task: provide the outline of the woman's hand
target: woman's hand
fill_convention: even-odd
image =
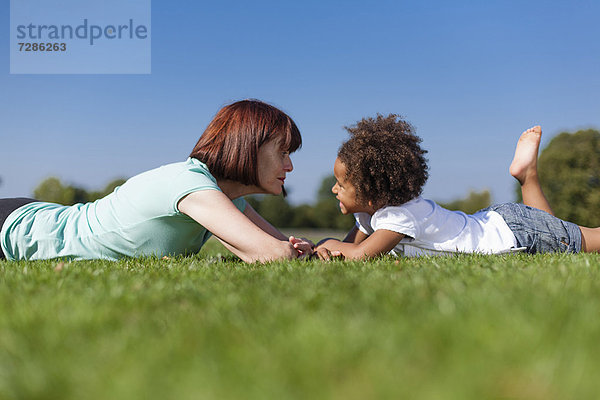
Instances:
[[[305,238],[297,238],[291,235],[288,239],[290,244],[297,250],[299,254],[298,258],[304,258],[312,256],[315,246],[313,242]]]

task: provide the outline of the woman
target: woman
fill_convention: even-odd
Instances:
[[[277,195],[282,193],[286,174],[294,169],[289,155],[301,146],[301,135],[293,120],[277,108],[256,100],[244,100],[223,107],[210,123],[186,161],[171,164],[134,176],[107,196],[93,203],[65,206],[22,198],[0,200],[0,223],[1,257],[9,260],[66,258],[75,259],[118,259],[124,257],[147,256],[184,255],[197,253],[212,233],[232,252],[247,262],[294,258],[311,249],[311,243],[285,236],[261,217],[244,201],[243,196],[260,193]]]

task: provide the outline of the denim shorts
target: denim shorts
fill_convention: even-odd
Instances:
[[[580,228],[575,224],[560,219],[544,211],[518,203],[506,203],[504,204],[494,205],[481,211],[494,211],[501,215],[516,237],[518,247],[526,247],[528,253],[540,253],[559,252],[576,253],[581,252],[582,246],[582,236]]]

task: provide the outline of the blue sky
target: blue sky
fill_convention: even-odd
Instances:
[[[311,201],[322,178],[331,173],[337,148],[346,137],[343,127],[365,116],[394,112],[404,115],[416,128],[430,159],[430,178],[423,194],[441,202],[465,196],[469,190],[491,189],[494,202],[514,200],[514,183],[507,171],[519,133],[533,124],[542,124],[546,142],[556,133],[600,125],[600,2],[594,1],[384,1],[380,2],[334,1],[284,2],[280,1],[172,2],[153,0],[152,5],[152,72],[148,75],[9,75],[9,1],[4,1],[0,10],[0,58],[0,197],[29,196],[37,184],[47,176],[59,176],[63,181],[92,189],[101,187],[117,176],[131,176],[160,165],[185,159],[212,116],[223,104],[243,98],[258,98],[280,107],[295,119],[303,135],[304,147],[292,157],[295,167],[287,182],[292,203]]]

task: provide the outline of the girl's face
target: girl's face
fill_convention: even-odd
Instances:
[[[293,171],[293,165],[291,161],[289,151],[282,149],[279,140],[270,140],[260,147],[258,153],[258,172],[259,186],[267,193],[277,195],[281,194],[285,179],[287,173]]]
[[[336,196],[339,201],[339,206],[342,213],[343,214],[362,212],[366,212],[372,215],[376,211],[368,204],[362,204],[357,201],[355,186],[350,182],[345,180],[346,174],[346,166],[337,157],[334,166],[334,175],[336,179],[336,182],[332,188],[332,191]]]

